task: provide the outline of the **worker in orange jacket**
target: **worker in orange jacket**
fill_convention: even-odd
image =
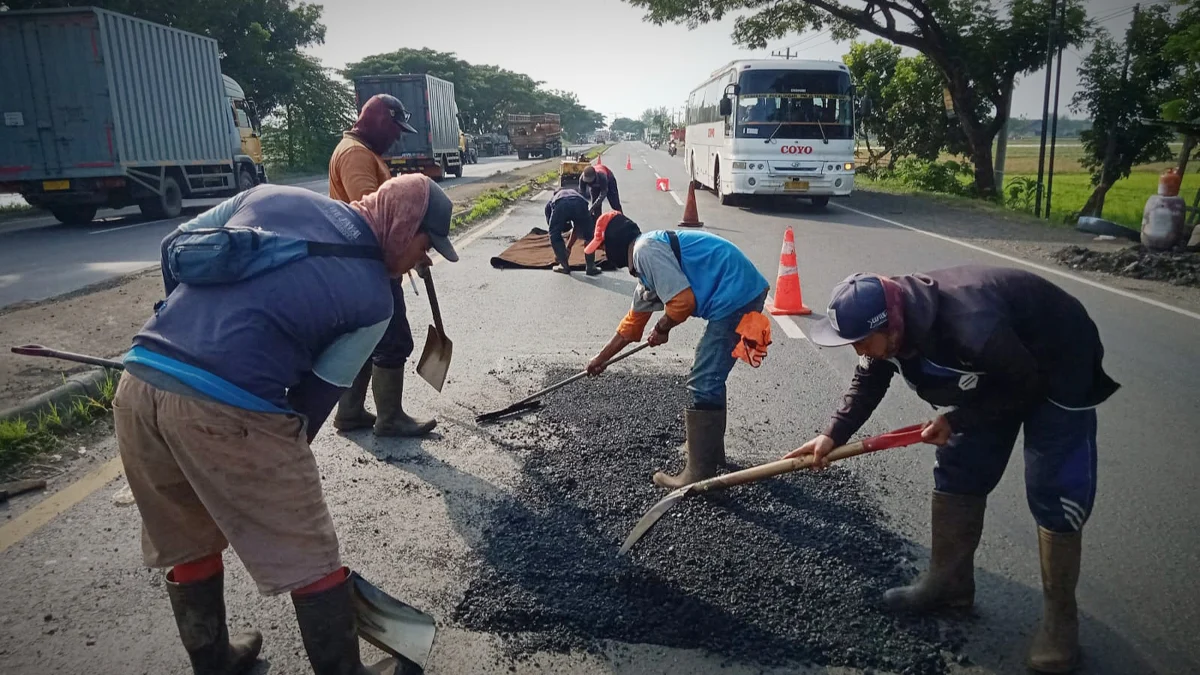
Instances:
[[[391,279],[394,310],[391,321],[371,357],[339,402],[333,424],[340,432],[372,427],[376,436],[423,436],[435,428],[437,420],[417,420],[403,410],[404,367],[415,346],[407,317],[402,285],[399,279]],[[410,114],[399,99],[384,93],[370,98],[363,107],[356,122],[335,149],[329,164],[329,197],[346,203],[355,202],[372,193],[392,175],[382,157],[403,133],[417,133],[408,122]],[[378,418],[365,409],[366,392],[371,380]]]

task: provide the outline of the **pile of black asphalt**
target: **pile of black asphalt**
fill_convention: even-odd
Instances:
[[[640,516],[667,493],[649,480],[657,468],[680,469],[686,389],[682,376],[609,373],[582,386],[569,386],[548,397],[537,416],[492,427],[493,438],[523,461],[523,474],[516,494],[493,505],[467,590],[454,616],[467,629],[499,634],[516,659],[542,651],[602,653],[612,641],[704,650],[727,661],[772,666],[805,665],[854,667],[912,674],[945,672],[963,643],[962,633],[933,619],[889,614],[878,603],[885,589],[910,581],[913,575],[908,542],[885,527],[884,519],[857,478],[838,466],[820,473],[803,472],[680,502],[627,555],[618,557],[619,546]],[[571,373],[549,372],[548,383]]]

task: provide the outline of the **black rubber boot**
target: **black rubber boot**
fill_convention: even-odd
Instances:
[[[332,425],[339,431],[350,431],[354,430],[372,428],[376,421],[376,416],[365,410],[365,400],[372,373],[372,366],[369,359],[357,375],[351,386],[341,397]]]
[[[373,391],[378,417],[374,425],[374,435],[384,437],[419,437],[430,433],[436,426],[436,420],[416,420],[403,411],[404,368],[386,368],[374,367],[372,376],[373,382]]]
[[[361,662],[355,612],[351,592],[351,583],[349,579],[336,587],[316,593],[292,596],[293,601],[304,646],[315,675],[371,675],[370,671]]]
[[[249,671],[255,664],[262,645],[262,634],[256,630],[247,632],[230,639],[226,622],[226,611],[223,594],[223,571],[204,581],[185,584],[174,583],[168,573],[166,586],[182,642],[189,656],[195,675],[238,675]]]
[[[587,276],[597,276],[602,273],[600,269],[596,264],[596,257],[594,253],[592,254],[585,254],[586,269],[585,272]]]
[[[953,494],[935,491],[932,495],[931,514],[932,541],[929,569],[912,585],[888,590],[883,597],[884,605],[892,611],[911,612],[923,612],[941,609],[967,609],[973,606],[975,588],[973,572],[974,553],[980,541],[986,507],[986,497]]]
[[[673,489],[716,476],[718,468],[725,463],[725,452],[724,439],[726,424],[726,410],[701,410],[690,408],[685,410],[686,441],[686,466],[680,474],[674,476],[661,472],[655,474],[652,480],[659,486]]]
[[[1080,571],[1081,549],[1081,532],[1057,533],[1039,527],[1039,543],[1044,601],[1044,617],[1030,649],[1028,664],[1032,670],[1043,673],[1071,673],[1080,666],[1081,657],[1076,589]]]

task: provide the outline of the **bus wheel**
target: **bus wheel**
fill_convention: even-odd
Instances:
[[[825,208],[828,204],[830,200],[830,197],[826,195],[827,196],[815,196],[810,198],[813,206],[819,208]]]
[[[699,190],[704,187],[700,182],[696,180],[695,173],[695,162],[694,153],[689,153],[689,159],[688,166],[690,181],[690,187]]]
[[[723,206],[734,206],[736,203],[736,195],[724,192],[720,172],[720,166],[718,162],[714,172],[714,183],[719,202]]]

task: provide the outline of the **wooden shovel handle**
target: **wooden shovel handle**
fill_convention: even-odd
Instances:
[[[692,490],[698,492],[706,492],[749,483],[810,467],[815,463],[812,455],[805,455],[800,457],[783,459],[705,480],[692,485]],[[889,448],[905,446],[920,442],[923,425],[918,424],[844,445],[834,449],[826,457],[830,463],[867,453]]]
[[[442,321],[439,304],[437,298],[431,271],[429,268],[424,268],[420,275],[423,278],[430,304],[432,314],[437,332],[444,339],[446,335]]]

